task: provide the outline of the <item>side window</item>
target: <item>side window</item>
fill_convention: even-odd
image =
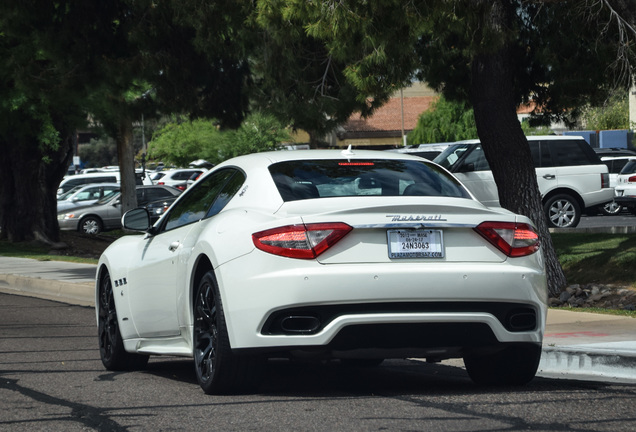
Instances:
[[[114,187],[106,187],[104,188],[103,189],[103,195],[99,195],[101,196],[99,198],[111,196],[115,193],[119,191],[119,189]]]
[[[468,153],[463,161],[461,166],[459,167],[458,172],[485,171],[490,169],[481,145],[475,145],[470,153]]]
[[[551,167],[559,165],[554,163],[550,152],[550,141],[531,141],[530,144],[531,153],[533,158],[533,162],[536,169],[540,167],[544,168]]]
[[[166,190],[162,188],[157,189],[153,188],[149,188],[145,190],[146,194],[145,199],[146,204],[148,202],[160,200],[164,198],[175,196],[167,190]]]
[[[207,177],[192,187],[187,191],[186,195],[172,206],[165,222],[165,230],[171,230],[190,223],[198,221],[209,215],[212,206],[221,193],[224,187],[236,172],[234,169],[223,169]]]
[[[86,183],[117,183],[117,179],[113,176],[109,176],[111,177],[100,177],[88,178],[86,179]]]
[[[236,194],[239,190],[245,181],[245,176],[241,171],[236,171],[234,175],[231,177],[217,197],[207,214],[206,217],[210,217],[215,215],[219,213],[225,206]]]
[[[623,168],[620,172],[620,174],[624,175],[625,174],[632,174],[636,172],[636,160],[630,160]]]
[[[557,140],[549,142],[550,152],[555,166],[573,166],[588,165],[592,164],[585,150],[581,145],[588,145],[582,140]]]
[[[544,166],[542,163],[541,146],[539,141],[529,141],[529,146],[534,167],[537,168]]]
[[[195,171],[183,171],[181,172],[175,173],[174,177],[173,175],[173,180],[182,180],[184,181],[189,179]]]
[[[86,190],[81,192],[80,192],[75,196],[75,200],[78,201],[83,201],[93,199],[94,191],[95,190]]]
[[[618,159],[611,161],[611,169],[608,171],[611,173],[616,173],[614,174],[620,173],[623,168],[627,163],[630,160],[626,159]]]

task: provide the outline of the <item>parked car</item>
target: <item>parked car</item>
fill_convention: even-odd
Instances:
[[[150,202],[143,206],[148,212],[150,219],[150,223],[154,224],[176,199],[178,197],[170,197],[162,199],[156,201]]]
[[[632,214],[636,214],[636,158],[628,161],[617,176],[615,191],[615,202],[620,205],[628,209]]]
[[[100,183],[120,183],[120,171],[105,171],[92,173],[71,175],[64,177],[59,186],[57,192],[58,197],[76,186],[80,185]],[[152,185],[153,183],[148,175],[144,174],[141,170],[136,170],[136,185]]]
[[[90,184],[77,186],[57,198],[57,211],[59,212],[82,206],[93,204],[99,200],[110,196],[120,191],[120,185],[117,183],[101,183],[97,184]]]
[[[144,233],[120,238],[107,248],[98,262],[96,284],[96,312],[101,360],[108,370],[143,368],[151,354],[193,357],[198,383],[207,394],[247,391],[257,382],[259,362],[266,357],[340,359],[351,364],[376,365],[386,358],[421,357],[433,362],[449,358],[463,358],[470,377],[480,384],[523,384],[533,379],[538,366],[545,323],[547,291],[545,269],[537,233],[531,220],[501,208],[488,208],[473,198],[464,186],[435,163],[409,155],[372,151],[303,150],[252,154],[231,159],[213,168],[182,194],[153,227],[146,209],[134,209],[123,215],[124,228]]]
[[[608,167],[610,182],[610,187],[615,188],[618,184],[618,178],[619,174],[627,163],[631,160],[636,160],[636,155],[631,156],[601,157],[601,161]],[[612,201],[601,206],[598,206],[602,214],[609,215],[618,215],[624,207],[612,199]],[[616,195],[616,188],[615,193]]]
[[[404,153],[425,158],[430,160],[434,160],[434,159],[451,145],[455,143],[435,143],[415,145],[411,146],[394,149],[385,150],[391,152]]]
[[[121,219],[122,215],[120,198],[121,192],[104,198],[91,205],[79,207],[71,210],[58,211],[57,218],[60,229],[65,230],[77,230],[86,234],[96,235],[103,231],[121,228]],[[136,190],[137,194],[137,201],[139,206],[143,206],[149,202],[179,195],[182,192],[169,186],[137,186]]]
[[[181,183],[175,184],[172,186],[178,189],[183,191],[193,184],[198,178],[204,174],[204,172],[200,173],[195,172],[185,181]]]
[[[596,207],[612,201],[615,191],[610,187],[608,169],[582,137],[570,136],[527,136],[537,176],[537,180],[544,207],[544,212],[550,227],[577,227],[583,210],[592,207]],[[479,140],[460,141],[450,147],[437,157],[435,161],[450,171],[482,202],[488,206],[499,206],[498,190]]]
[[[162,171],[155,173],[152,177],[152,179],[155,184],[173,186],[185,183],[195,174],[198,175],[204,172],[204,169],[171,169],[173,170]]]

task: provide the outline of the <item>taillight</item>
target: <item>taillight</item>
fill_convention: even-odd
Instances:
[[[627,182],[631,183],[636,182],[636,176],[630,176],[627,181]]]
[[[535,230],[529,225],[524,223],[504,222],[483,222],[474,229],[497,248],[509,257],[515,257],[526,256],[534,253],[539,249],[540,245],[539,237]]]
[[[284,226],[255,233],[252,236],[255,246],[259,249],[272,254],[293,258],[306,259],[312,259],[317,257],[340,240],[353,228],[348,225],[343,223],[315,223],[317,224],[297,225]]]
[[[607,173],[601,173],[601,188],[608,188],[610,187],[610,183],[609,174]]]

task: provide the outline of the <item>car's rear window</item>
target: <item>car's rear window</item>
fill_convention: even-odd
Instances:
[[[440,196],[469,198],[470,196],[463,186],[439,167],[424,161],[396,160],[301,160],[276,163],[270,166],[269,170],[284,201],[291,201],[316,198],[362,196]]]
[[[631,174],[636,173],[636,160],[630,160],[622,169],[619,174]]]

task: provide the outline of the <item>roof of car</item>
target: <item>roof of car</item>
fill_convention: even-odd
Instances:
[[[342,150],[301,150],[279,151],[255,153],[234,158],[223,162],[215,168],[232,164],[241,161],[245,163],[264,164],[271,164],[281,162],[297,160],[339,159],[347,160],[356,159],[410,159],[420,161],[424,159],[417,157],[402,153],[388,152],[376,150],[366,150],[344,149]]]
[[[550,141],[579,139],[584,140],[584,137],[575,135],[530,135],[525,137],[529,141],[534,141],[545,140]],[[458,141],[452,144],[476,144],[480,143],[480,139],[472,139],[470,140],[464,140]]]
[[[601,160],[603,161],[622,160],[632,160],[636,159],[636,154],[632,155],[628,155],[614,156],[601,156]]]
[[[630,149],[624,148],[594,148],[594,150],[597,154],[607,156],[629,156],[631,155],[636,156],[636,151]]]

